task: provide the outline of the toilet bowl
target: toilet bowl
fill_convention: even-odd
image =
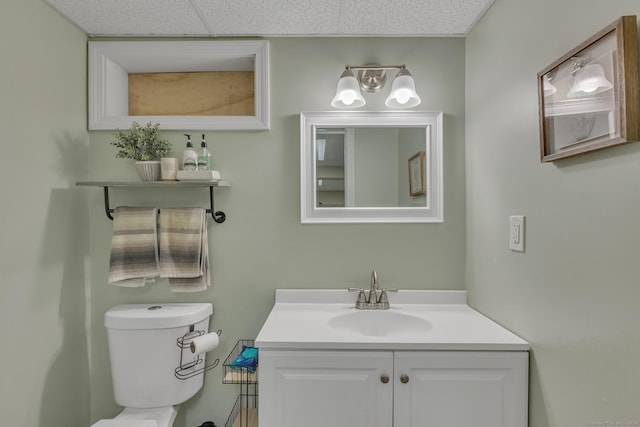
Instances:
[[[130,304],[116,306],[105,313],[105,324],[108,334],[109,350],[115,401],[125,409],[112,419],[104,419],[96,422],[90,427],[172,427],[180,404],[188,400],[201,389],[203,382],[202,368],[205,364],[205,354],[194,355],[189,352],[185,337],[208,333],[209,318],[213,311],[210,303],[196,303],[186,304],[174,303],[170,304]]]

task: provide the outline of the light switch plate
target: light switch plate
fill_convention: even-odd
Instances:
[[[509,230],[509,246],[512,251],[524,252],[525,234],[525,215],[510,215]]]

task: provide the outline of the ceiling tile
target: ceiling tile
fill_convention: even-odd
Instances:
[[[239,0],[235,1],[221,0],[194,0],[201,10],[204,17],[216,35],[258,35],[262,36],[275,35],[330,35],[337,34],[341,0]]]
[[[90,35],[166,35],[261,36],[458,36],[466,35],[494,0],[232,0],[44,0]]]
[[[379,34],[392,35],[462,35],[466,34],[494,0],[369,0],[365,2],[344,1],[340,22],[340,32],[346,35],[375,35]]]
[[[90,35],[205,35],[209,34],[189,0],[44,0]]]

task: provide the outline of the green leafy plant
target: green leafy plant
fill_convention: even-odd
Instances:
[[[171,145],[168,140],[160,139],[159,124],[155,122],[149,122],[145,127],[141,127],[135,120],[129,130],[118,130],[114,135],[117,140],[110,143],[120,150],[116,154],[116,158],[122,158],[133,159],[137,161],[160,160],[161,157],[166,157],[171,151]]]

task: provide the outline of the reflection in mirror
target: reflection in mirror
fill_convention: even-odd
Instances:
[[[344,207],[346,204],[346,197],[347,191],[345,187],[345,164],[346,130],[342,128],[328,129],[319,127],[316,131],[316,207]]]
[[[442,158],[441,113],[405,112],[331,112],[327,113],[301,113],[301,134],[302,222],[442,222]]]
[[[316,207],[406,207],[415,206],[426,207],[426,195],[418,191],[410,192],[409,159],[425,151],[426,128],[401,128],[350,127],[346,128],[316,128]],[[423,181],[416,186],[423,189],[425,185],[425,171],[414,167],[417,179]]]

